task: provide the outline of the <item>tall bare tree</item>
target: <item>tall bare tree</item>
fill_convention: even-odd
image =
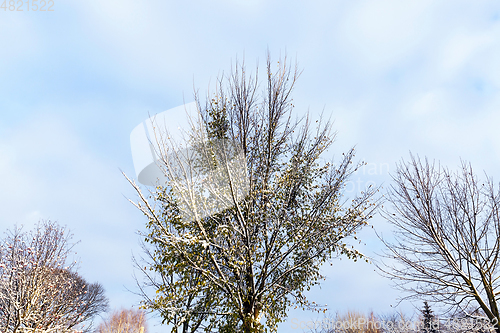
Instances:
[[[73,246],[70,242],[71,236],[67,230],[54,222],[47,221],[38,224],[33,232],[27,233],[17,228],[8,232],[5,238],[1,240],[0,247],[0,330],[7,333],[28,332],[70,332],[77,330],[88,331],[93,317],[107,309],[107,300],[102,287],[99,283],[89,284],[75,272],[75,262],[68,263],[69,255]],[[86,322],[88,327],[82,327]]]
[[[393,176],[394,182],[387,196],[389,205],[384,211],[384,216],[395,228],[395,241],[384,241],[388,250],[386,254],[390,260],[379,266],[384,274],[393,280],[397,286],[408,293],[405,299],[421,298],[436,302],[460,313],[474,313],[473,309],[480,309],[495,327],[496,332],[500,332],[498,303],[500,290],[500,257],[500,191],[491,178],[479,179],[474,173],[470,164],[463,162],[459,171],[455,172],[412,155],[409,162],[401,162]]]
[[[285,59],[274,65],[268,57],[263,93],[259,93],[257,77],[248,75],[244,66],[238,66],[228,79],[219,79],[215,95],[209,95],[205,103],[197,102],[203,117],[201,128],[191,133],[184,145],[176,146],[166,139],[169,135],[157,135],[161,167],[170,183],[160,184],[147,195],[130,179],[139,196],[139,202],[134,204],[148,217],[148,232],[144,235],[151,248],[150,263],[143,270],[149,275],[148,282],[156,288],[156,296],[146,299],[145,306],[160,312],[165,321],[173,324],[184,332],[216,329],[220,332],[258,332],[276,329],[278,323],[286,317],[287,310],[292,304],[315,309],[315,303],[307,300],[304,293],[321,280],[320,266],[335,256],[343,254],[355,260],[363,256],[345,241],[366,224],[375,205],[370,201],[376,189],[369,189],[350,201],[343,197],[343,190],[350,175],[360,166],[354,162],[354,149],[343,155],[337,164],[319,165],[319,158],[332,144],[334,137],[329,123],[316,122],[316,129],[312,130],[309,118],[294,120],[292,113],[293,103],[291,94],[299,74],[298,69],[292,70]],[[265,315],[265,327],[260,321]]]

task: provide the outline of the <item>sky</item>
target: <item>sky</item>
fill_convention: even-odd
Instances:
[[[250,71],[259,64],[264,69],[267,50],[275,61],[285,54],[303,70],[293,94],[296,115],[332,116],[337,139],[327,157],[336,156],[356,145],[357,158],[369,164],[352,177],[352,190],[373,182],[387,190],[397,162],[409,158],[410,152],[433,159],[450,168],[457,168],[461,159],[470,161],[476,171],[500,180],[500,136],[497,129],[500,122],[500,2],[481,0],[348,0],[313,1],[213,0],[209,1],[53,0],[51,11],[28,11],[25,0],[22,6],[0,7],[0,229],[4,231],[18,224],[28,229],[41,219],[55,220],[71,229],[81,263],[79,271],[85,279],[103,284],[113,309],[137,306],[140,299],[130,291],[135,289],[131,256],[141,254],[137,232],[145,227],[145,217],[127,201],[136,199],[134,191],[120,172],[135,178],[130,146],[130,134],[133,128],[150,116],[193,100],[193,88],[203,93],[238,60],[244,59]],[[377,274],[373,264],[355,263],[342,259],[323,269],[328,280],[309,294],[311,299],[329,306],[331,312],[353,310],[387,313],[399,310],[411,312],[422,304],[397,303],[400,292],[392,288],[389,281]],[[375,258],[383,247],[373,230],[390,236],[390,231],[381,217],[376,216],[362,233],[360,249]],[[304,322],[318,315],[300,311],[291,311],[288,319],[280,327],[279,332],[299,332],[291,322]],[[167,332],[167,328],[151,318],[150,333]]]

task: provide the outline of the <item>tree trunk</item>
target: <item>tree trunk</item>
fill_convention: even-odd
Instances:
[[[261,325],[259,320],[261,307],[259,302],[253,303],[246,301],[244,304],[244,309],[243,324],[242,328],[244,333],[257,333],[262,332],[263,325]]]
[[[245,317],[243,321],[243,332],[246,333],[256,333],[260,332],[259,328],[255,326],[258,326],[258,324],[253,316],[253,315],[250,314],[246,316]]]

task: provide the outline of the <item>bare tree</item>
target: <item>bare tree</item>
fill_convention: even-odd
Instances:
[[[107,310],[107,299],[104,295],[104,290],[99,283],[89,284],[75,272],[75,266],[76,262],[68,263],[68,257],[73,246],[70,242],[71,236],[66,229],[53,222],[48,221],[38,224],[35,230],[29,233],[23,232],[18,228],[8,232],[6,237],[1,241],[0,248],[0,331],[5,332],[69,332],[78,329],[88,331],[91,327],[83,327],[84,323],[91,324],[92,318],[101,312]]]
[[[355,260],[363,256],[345,241],[367,223],[375,206],[370,201],[376,189],[369,189],[348,201],[342,194],[350,175],[360,166],[354,162],[354,149],[342,156],[337,164],[318,165],[320,156],[334,141],[330,123],[317,122],[314,130],[308,118],[294,120],[292,113],[293,104],[291,93],[299,74],[297,70],[291,70],[285,58],[274,67],[268,57],[263,94],[259,94],[257,79],[248,75],[244,66],[238,66],[227,81],[219,80],[215,95],[209,95],[206,103],[197,103],[203,115],[201,129],[192,133],[183,147],[172,145],[167,136],[157,132],[161,168],[171,183],[161,184],[146,194],[130,179],[139,196],[139,202],[134,204],[148,217],[146,238],[153,259],[145,270],[156,289],[156,296],[146,299],[145,306],[160,312],[164,320],[175,325],[183,332],[195,332],[201,320],[205,322],[204,330],[209,331],[214,327],[221,332],[257,332],[276,329],[276,325],[285,318],[289,306],[317,308],[315,303],[307,300],[304,293],[323,278],[320,272],[320,266],[337,255],[345,255]],[[263,315],[266,319],[266,327],[260,322]],[[185,149],[186,143],[194,149]]]
[[[96,330],[96,333],[147,333],[147,319],[144,311],[139,309],[135,310],[131,309],[121,309],[123,310],[116,311],[106,320],[99,325]]]
[[[480,309],[499,332],[498,320],[500,320],[498,306],[499,293],[500,215],[500,194],[499,189],[488,176],[483,182],[475,175],[470,164],[463,162],[459,171],[454,172],[428,161],[412,156],[410,162],[400,162],[393,177],[394,182],[387,196],[390,207],[384,210],[383,216],[395,227],[395,241],[384,241],[388,250],[385,255],[391,260],[379,265],[380,270],[395,282],[396,286],[409,293],[403,299],[421,298],[436,302],[450,310],[470,314],[469,308]]]

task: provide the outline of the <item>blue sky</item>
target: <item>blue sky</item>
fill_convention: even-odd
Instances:
[[[53,12],[13,11],[0,9],[0,225],[3,231],[17,223],[30,227],[40,219],[56,220],[70,228],[80,243],[77,247],[81,262],[80,272],[86,279],[103,283],[114,308],[129,307],[138,302],[138,298],[125,289],[134,287],[131,254],[140,252],[136,230],[143,228],[145,220],[126,198],[135,198],[133,191],[119,171],[135,176],[128,139],[132,129],[151,115],[192,100],[193,86],[204,92],[220,73],[229,71],[232,63],[244,57],[250,70],[258,63],[263,67],[267,48],[275,60],[286,52],[304,70],[294,93],[297,115],[309,110],[316,118],[321,111],[334,119],[338,136],[330,154],[337,155],[356,144],[359,158],[371,164],[352,179],[390,184],[386,170],[393,171],[398,160],[409,157],[409,151],[440,160],[443,165],[457,167],[461,158],[471,161],[476,170],[500,179],[500,137],[498,129],[500,118],[500,3],[496,1],[427,0],[313,1],[216,0],[208,1],[178,1],[88,0],[84,1],[54,0]],[[325,269],[328,279],[321,290],[311,292],[312,299],[329,305],[332,311],[349,309],[390,313],[399,293],[390,287],[389,282],[376,274],[373,265],[348,262],[344,259]],[[362,233],[365,253],[371,254],[381,246],[370,227]],[[387,233],[387,228],[379,216],[372,221],[376,230]],[[313,313],[291,312],[290,316],[304,319],[316,317]],[[290,320],[280,326],[280,332],[293,332]],[[153,326],[151,332],[167,332],[166,327]],[[402,310],[411,311],[411,304],[401,304]]]

